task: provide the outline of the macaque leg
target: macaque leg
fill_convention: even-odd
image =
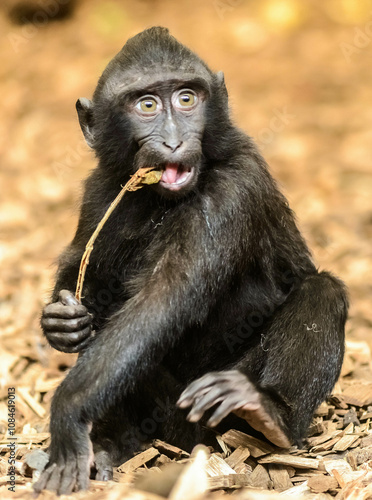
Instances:
[[[262,338],[261,347],[265,355],[264,367],[258,382],[253,384],[249,375],[251,360],[241,359],[234,370],[209,373],[192,383],[183,393],[178,402],[181,408],[192,407],[187,419],[196,423],[206,411],[216,405],[215,409],[207,424],[214,427],[231,412],[246,420],[252,427],[261,432],[271,441],[279,446],[287,447],[294,443],[300,443],[306,432],[314,411],[332,389],[340,373],[344,351],[344,328],[347,310],[347,299],[343,286],[337,279],[326,273],[322,273],[306,278],[300,285],[277,310]]]

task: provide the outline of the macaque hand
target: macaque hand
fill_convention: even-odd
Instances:
[[[94,333],[92,330],[92,315],[88,312],[87,308],[80,303],[70,291],[66,290],[61,290],[59,294],[59,301],[54,303],[49,304],[44,307],[41,319],[41,326],[48,341],[52,347],[60,351],[68,353],[74,353],[79,352],[85,348],[89,343]]]
[[[290,447],[291,443],[281,425],[278,415],[272,413],[264,395],[248,379],[244,374],[237,370],[211,372],[191,383],[182,393],[177,403],[180,408],[192,407],[186,419],[192,422],[196,422],[200,420],[205,412],[215,406],[214,410],[206,425],[213,427],[218,425],[230,412],[245,420],[252,427],[265,435],[267,439],[278,446],[286,448]]]
[[[252,410],[256,410],[260,405],[259,393],[255,389],[253,385],[248,381],[247,377],[237,370],[229,371],[211,372],[198,379],[189,385],[181,395],[177,403],[180,408],[192,407],[187,417],[190,422],[198,422],[206,411],[216,405],[217,406],[207,423],[211,427],[215,426],[230,413],[243,407],[248,407]]]

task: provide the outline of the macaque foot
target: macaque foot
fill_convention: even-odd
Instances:
[[[101,450],[95,453],[94,464],[96,472],[94,479],[98,481],[108,481],[113,479],[113,465],[111,457],[109,453],[103,450]]]
[[[54,463],[42,468],[35,466],[35,459],[38,459],[40,453],[32,452],[28,457],[27,464],[34,469],[40,470],[40,478],[34,485],[34,490],[38,493],[44,489],[55,491],[59,494],[69,494],[68,492],[76,491],[89,488],[89,478],[87,471],[91,462],[90,455],[88,458],[83,456],[76,458],[68,463],[64,463],[60,465]],[[94,461],[90,478],[99,481],[108,481],[113,479],[113,464],[110,454],[103,449],[94,454]],[[41,452],[44,466],[49,457],[47,453],[37,449],[36,452]]]
[[[92,315],[88,312],[87,308],[80,303],[70,291],[62,289],[59,293],[59,301],[45,306],[41,318],[41,325],[48,341],[52,347],[62,352],[73,353],[79,352],[85,348],[89,343],[94,333],[91,326],[92,322]]]
[[[89,473],[90,463],[89,456],[83,455],[70,457],[65,459],[61,457],[55,462],[49,464],[41,474],[39,479],[33,486],[33,488],[36,493],[40,493],[44,489],[56,492],[59,495],[68,495],[75,491],[86,490],[89,488]]]
[[[218,405],[206,424],[213,427],[220,423],[228,414],[233,412],[239,417],[247,421],[249,425],[260,432],[275,445],[286,448],[291,446],[290,441],[275,419],[270,414],[263,402],[263,396],[249,380],[246,376],[237,370],[211,372],[190,384],[181,395],[177,403],[180,408],[192,407],[187,417],[190,422],[198,422],[205,412],[214,406]]]

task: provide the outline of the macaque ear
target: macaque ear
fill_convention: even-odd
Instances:
[[[221,89],[226,95],[226,97],[228,93],[227,90],[225,83],[224,74],[222,71],[218,71],[220,72],[216,73],[216,78],[219,85]]]
[[[94,134],[93,111],[93,104],[89,99],[85,98],[79,98],[76,103],[76,107],[78,115],[80,125],[86,141],[89,147],[93,148],[95,140]]]

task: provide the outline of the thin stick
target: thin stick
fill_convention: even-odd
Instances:
[[[145,168],[140,168],[130,179],[124,186],[114,200],[110,205],[88,242],[81,260],[80,265],[75,296],[77,300],[81,301],[82,292],[86,269],[89,263],[90,255],[93,249],[94,243],[107,220],[120,202],[126,191],[135,191],[142,188],[145,184],[153,184],[159,182],[162,174],[162,172],[158,170],[154,170],[154,167],[147,167]]]

